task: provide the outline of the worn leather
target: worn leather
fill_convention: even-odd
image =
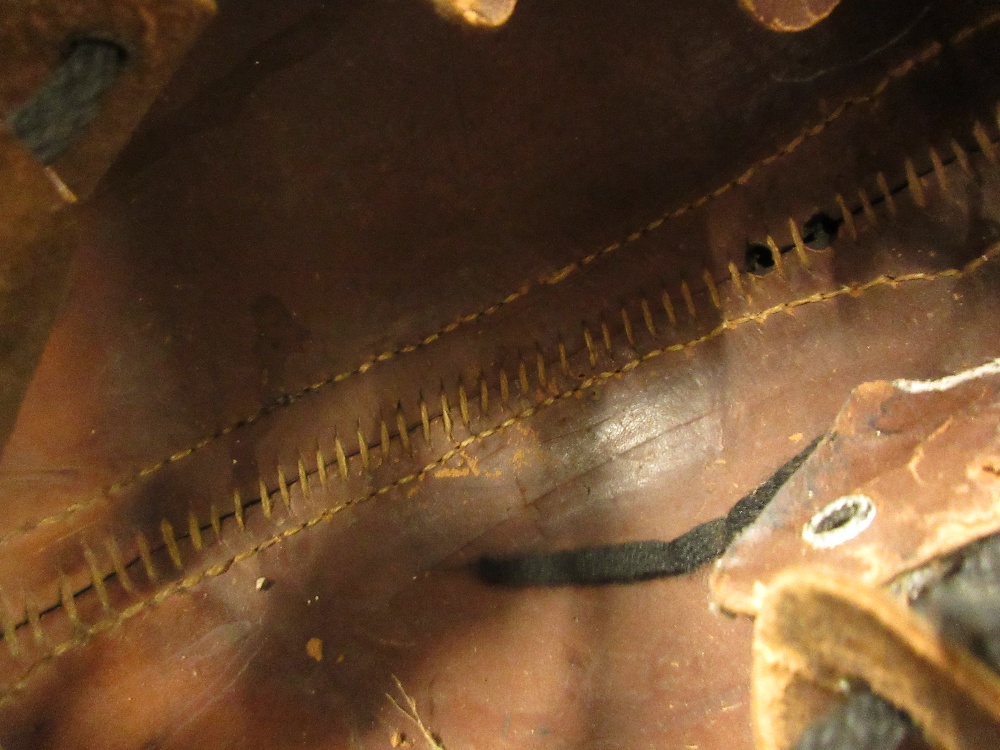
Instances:
[[[499,590],[482,585],[468,569],[477,556],[674,536],[725,511],[829,425],[853,386],[877,378],[939,376],[998,356],[995,247],[1000,217],[996,155],[1000,16],[990,2],[874,3],[846,0],[814,28],[792,35],[766,30],[735,2],[521,3],[502,29],[486,32],[444,22],[430,6],[409,2],[229,1],[80,216],[84,236],[69,304],[51,337],[0,465],[6,512],[0,522],[0,585],[17,651],[1,655],[0,744],[6,747],[373,747],[425,740],[387,698],[398,677],[426,724],[450,748],[687,746],[749,748],[750,623],[710,609],[707,573],[605,589]],[[799,228],[818,210],[838,217],[841,202],[852,212],[829,249],[806,249]],[[789,249],[760,278],[742,272],[748,239]]]
[[[68,291],[72,250],[75,238],[75,224],[65,210],[67,202],[49,173],[18,141],[8,130],[0,128],[0,168],[8,189],[0,190],[0,247],[4,248],[0,262],[0,349],[3,353],[0,363],[0,446],[13,430],[21,401],[37,366],[51,326]]]
[[[753,720],[756,748],[794,748],[807,727],[823,721],[833,705],[844,701],[847,689],[871,689],[911,717],[925,743],[940,748],[986,748],[1000,741],[1000,685],[984,645],[990,638],[968,613],[974,607],[954,605],[962,586],[968,601],[982,602],[992,578],[989,553],[972,542],[993,537],[999,523],[996,512],[997,396],[999,360],[938,379],[864,383],[855,389],[819,445],[754,523],[732,545],[714,569],[711,581],[714,600],[727,610],[749,612],[755,617],[752,677]],[[964,581],[966,559],[970,570],[985,573]]]

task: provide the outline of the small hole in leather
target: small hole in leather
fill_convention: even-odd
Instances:
[[[803,241],[809,249],[820,250],[828,248],[836,238],[840,223],[824,213],[820,212],[815,214],[803,224]]]
[[[748,243],[745,254],[745,262],[747,270],[752,273],[766,273],[775,266],[775,260],[771,250],[767,245],[760,243]]]
[[[816,524],[814,529],[816,533],[828,533],[843,527],[854,518],[858,511],[857,507],[851,506],[842,506],[830,514],[824,517]]]

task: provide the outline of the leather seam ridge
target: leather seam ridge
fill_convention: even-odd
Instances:
[[[553,393],[554,383],[546,378],[544,357],[539,349],[537,365],[540,393],[550,393],[547,399],[533,405],[488,431],[472,435],[475,443],[569,396],[577,395],[612,378],[630,371],[643,362],[669,352],[689,349],[749,322],[761,323],[778,312],[847,295],[857,297],[873,287],[959,276],[975,271],[1000,249],[1000,245],[959,268],[892,276],[884,274],[863,283],[848,284],[733,318],[725,319],[701,337],[656,348],[621,366],[592,376],[578,375],[576,387]],[[110,535],[105,539],[114,570],[102,574],[92,550],[84,542],[83,551],[92,583],[74,592],[62,571],[57,578],[60,601],[40,612],[26,594],[24,620],[14,621],[7,606],[0,608],[4,638],[13,656],[18,656],[17,631],[29,624],[39,642],[45,640],[39,618],[62,609],[77,628],[86,628],[78,615],[75,599],[93,589],[107,612],[111,608],[105,583],[115,577],[129,596],[136,596],[128,568],[141,565],[150,584],[161,583],[151,554],[165,550],[178,574],[185,568],[172,524],[164,517],[159,527],[164,544],[153,549],[141,529],[135,536],[139,554],[125,564],[116,539]],[[308,472],[301,456],[298,461],[298,476],[288,480],[280,463],[277,468],[278,489],[272,492],[260,478],[260,497],[245,505],[238,490],[233,491],[234,509],[221,517],[214,502],[210,509],[210,525],[203,527],[192,510],[189,514],[189,532],[180,539],[189,539],[196,552],[204,547],[203,530],[213,529],[218,542],[222,540],[222,522],[233,518],[242,531],[246,509],[260,503],[267,521],[272,519],[272,499],[279,496],[288,510],[291,506],[290,489],[298,483],[303,496],[309,497],[310,476],[318,477],[325,490],[328,468],[337,470],[343,480],[349,476],[348,459],[360,458],[365,469],[369,468],[368,442],[358,427],[359,449],[348,456],[338,435],[335,445],[336,461],[330,461],[317,449],[317,468]],[[905,160],[906,183],[890,191],[884,179],[879,180],[884,195],[872,202],[860,192],[862,206],[849,211],[839,193],[836,200],[845,212],[842,219],[857,238],[853,215],[864,215],[872,229],[879,227],[875,206],[885,207],[893,217],[897,212],[893,196],[907,190],[916,208],[927,209],[927,197],[922,179],[910,159]],[[399,405],[397,411],[398,439],[405,454],[414,456],[409,432],[419,435],[421,430],[427,446],[431,447],[430,424],[441,421],[447,438],[453,444],[451,409],[442,384],[442,413],[431,418],[425,399],[420,399],[420,421],[411,429]],[[329,515],[422,477],[458,454],[471,443],[461,442],[436,462],[333,510]],[[950,192],[945,163],[933,148],[929,149],[932,166],[923,176],[934,175],[943,196]],[[980,153],[993,165],[998,164],[995,145],[977,122],[973,129]],[[790,220],[793,243],[784,249],[793,249],[804,270],[810,274],[808,255],[794,222]],[[954,157],[947,163],[975,176],[966,152],[952,139]],[[597,356],[602,356],[585,323],[583,330],[591,370],[597,370]],[[630,348],[638,354],[631,323],[625,306],[621,306],[622,330]],[[502,366],[499,370],[499,390],[504,409],[510,409],[510,382]],[[517,376],[521,399],[531,398],[526,365],[522,358]],[[471,434],[467,392],[459,385],[459,405],[462,421]],[[608,358],[614,363],[612,334],[602,318],[601,339]],[[693,322],[697,323],[698,312],[686,283],[682,283],[682,295]],[[775,250],[776,269],[783,283],[787,281],[779,247],[770,236],[767,243]],[[481,375],[481,414],[488,414],[488,386]],[[563,374],[570,376],[565,345],[559,344],[559,360]],[[736,294],[743,301],[750,300],[738,274],[733,277]],[[650,335],[657,336],[644,296],[641,304]],[[668,296],[664,291],[664,307],[672,327],[678,325]],[[381,434],[382,457],[387,457],[388,429],[383,419]],[[712,305],[721,312],[722,308],[717,288],[709,286]],[[748,283],[758,277],[747,272]],[[573,354],[583,355],[583,347]]]
[[[271,521],[274,496],[279,496],[288,510],[291,505],[290,489],[298,482],[305,497],[309,495],[310,475],[317,475],[325,490],[329,468],[336,469],[342,479],[347,479],[350,473],[348,462],[360,457],[364,470],[371,468],[370,450],[381,449],[381,465],[389,454],[390,440],[399,440],[404,456],[414,457],[410,432],[423,436],[426,446],[432,448],[431,423],[441,422],[448,441],[454,443],[452,409],[442,381],[440,414],[432,415],[422,394],[419,401],[420,421],[411,426],[399,403],[396,410],[397,433],[391,437],[385,419],[381,420],[380,445],[367,439],[358,425],[358,450],[348,454],[335,432],[335,461],[329,461],[318,447],[316,454],[316,469],[308,472],[300,453],[297,464],[298,476],[289,480],[280,462],[276,468],[278,490],[269,490],[262,476],[259,480],[260,496],[245,505],[238,489],[233,492],[233,510],[221,516],[214,502],[210,506],[210,524],[203,527],[192,510],[188,513],[188,533],[183,535],[198,552],[204,547],[203,531],[214,530],[217,541],[221,541],[223,520],[234,519],[241,530],[245,527],[244,514],[247,508],[260,504],[267,520]],[[40,611],[25,595],[25,619],[15,622],[7,615],[2,624],[9,645],[16,655],[16,630],[29,623],[38,638],[40,617],[61,608],[67,612],[74,623],[79,623],[74,598],[94,589],[105,608],[110,608],[104,581],[116,576],[129,595],[135,591],[127,569],[141,564],[151,584],[161,582],[151,555],[165,549],[178,573],[184,569],[173,525],[165,517],[159,526],[163,544],[154,549],[141,529],[135,536],[138,553],[126,564],[114,536],[104,539],[115,570],[102,574],[92,550],[84,543],[82,552],[90,570],[92,583],[74,591],[60,570],[58,578],[59,602]],[[892,191],[880,172],[878,182],[883,195],[870,200],[862,188],[859,192],[860,206],[850,210],[839,193],[835,198],[843,213],[841,219],[856,240],[859,233],[853,217],[863,215],[873,230],[880,224],[874,208],[886,208],[892,218],[898,214],[894,196],[907,191],[917,209],[928,209],[923,177],[934,176],[942,195],[948,196],[951,185],[946,166],[954,166],[975,179],[968,153],[952,138],[953,157],[944,162],[932,146],[929,150],[932,167],[919,175],[911,159],[904,160],[906,180]],[[600,326],[602,353],[585,321],[581,328],[591,371],[597,370],[598,357],[615,363],[613,335],[602,313]],[[793,219],[789,219],[792,243],[780,248],[770,235],[767,239],[782,284],[788,280],[780,253],[793,250],[804,270],[811,275],[806,247]],[[745,315],[721,323],[733,328],[755,318],[760,323],[779,308],[792,309],[846,289],[856,296],[868,286],[849,285]],[[972,127],[979,153],[994,166],[997,162],[995,145],[978,122]],[[895,284],[899,282],[960,274],[955,268],[935,272],[879,277],[874,281]],[[639,353],[627,304],[620,308],[622,328],[615,330],[614,338],[624,334],[631,352]],[[520,391],[518,399],[534,399],[526,363],[521,357],[515,381]],[[536,365],[540,394],[555,393],[555,383],[547,377],[545,359],[539,347]],[[498,367],[500,399],[505,410],[511,410],[511,384],[504,367]],[[464,427],[472,433],[467,391],[460,379],[458,391],[458,406]],[[681,291],[691,322],[698,326],[698,310],[686,281],[681,283]],[[659,335],[646,297],[639,297],[644,321],[651,337]],[[733,289],[741,302],[751,302],[740,275],[731,264]],[[489,387],[482,372],[480,376],[480,414],[489,414]],[[662,305],[674,330],[679,323],[668,293],[663,290]],[[713,308],[723,311],[718,288],[708,274],[706,281]],[[558,360],[562,375],[570,377],[567,350],[560,337]],[[664,348],[684,349],[701,342],[704,336]],[[982,257],[972,260],[965,272],[974,270],[973,265],[984,261]],[[746,277],[751,288],[758,276],[748,272]],[[574,376],[576,381],[585,381],[585,373]],[[583,347],[573,351],[573,357],[583,354]]]
[[[86,500],[72,504],[58,512],[0,536],[0,545],[4,545],[29,534],[42,527],[59,522],[131,486],[140,480],[207,447],[227,435],[254,424],[272,413],[328,386],[364,374],[377,365],[426,348],[436,341],[462,327],[493,315],[539,287],[556,285],[603,257],[640,240],[670,220],[678,218],[705,205],[736,187],[748,184],[759,170],[792,153],[805,142],[818,135],[852,108],[872,103],[878,99],[891,83],[902,79],[922,65],[938,57],[946,47],[935,40],[920,52],[892,68],[869,93],[847,98],[824,119],[806,128],[778,150],[747,168],[743,173],[695,200],[664,214],[618,241],[614,242],[532,282],[526,283],[500,300],[477,312],[462,315],[416,342],[370,356],[355,368],[327,377],[278,398],[260,409],[201,439],[193,444],[141,469],[133,475],[110,484]],[[948,47],[962,44],[980,32],[1000,22],[1000,11],[990,14],[954,33],[947,41]],[[706,270],[705,280],[710,290],[716,282]]]
[[[893,276],[882,274],[862,283],[850,284],[772,306],[762,311],[724,320],[710,331],[694,339],[653,349],[616,368],[588,377],[575,387],[547,397],[499,423],[464,438],[436,459],[419,469],[360,496],[345,501],[293,526],[284,529],[249,548],[201,571],[172,582],[156,591],[153,595],[133,603],[115,615],[87,626],[79,620],[74,600],[81,592],[73,593],[63,587],[64,609],[77,626],[77,635],[58,644],[28,667],[20,679],[0,693],[0,706],[15,699],[41,667],[73,648],[86,645],[94,636],[119,626],[176,594],[191,590],[207,579],[224,575],[233,565],[251,558],[291,537],[332,519],[341,511],[369,501],[408,484],[421,482],[430,473],[458,455],[463,450],[511,427],[558,403],[604,385],[650,361],[669,353],[678,352],[704,344],[748,323],[762,323],[773,316],[805,305],[820,304],[845,296],[857,298],[871,290],[885,287],[896,288],[903,284],[919,281],[931,282],[946,278],[959,278],[973,273],[1000,254],[1000,244],[996,244],[961,268],[950,268],[934,272],[921,272]],[[4,624],[4,640],[12,646],[6,635],[12,626]],[[319,470],[310,473],[318,476]]]

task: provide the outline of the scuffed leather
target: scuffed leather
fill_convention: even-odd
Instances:
[[[824,714],[819,710],[844,699],[838,683],[856,679],[911,716],[929,746],[957,750],[974,750],[995,746],[1000,739],[1000,678],[963,646],[943,640],[930,624],[885,593],[859,585],[855,579],[823,571],[804,569],[782,573],[770,586],[756,621],[753,650],[753,693],[756,748],[771,750],[793,748],[806,725]]]
[[[997,440],[1000,361],[994,360],[940,379],[865,383],[855,389],[832,424],[829,437],[787,483],[761,515],[729,549],[712,574],[715,600],[727,610],[755,614],[761,595],[784,569],[801,566],[838,573],[868,587],[886,586],[903,576],[1000,529],[1000,520],[995,511],[1000,486],[995,472],[1000,445]],[[863,498],[871,509],[851,535],[816,536],[806,533],[844,498]]]

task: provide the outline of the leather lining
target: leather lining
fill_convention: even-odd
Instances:
[[[762,29],[729,0],[695,8],[639,1],[614,9],[556,2],[522,5],[501,30],[481,37],[442,23],[424,5],[246,1],[229,5],[83,215],[85,238],[72,300],[46,351],[0,474],[0,489],[14,498],[0,527],[0,621],[19,653],[0,648],[0,741],[6,746],[232,746],[382,746],[401,725],[386,697],[395,674],[447,747],[697,745],[747,747],[749,624],[709,612],[706,572],[605,591],[500,591],[481,586],[467,571],[479,556],[675,536],[724,512],[828,424],[855,384],[878,377],[931,377],[995,355],[997,208],[994,37],[986,2],[935,3],[913,26],[914,9],[847,1],[813,30],[780,38]],[[803,224],[819,212],[844,220],[830,249],[810,250]],[[717,197],[628,240],[666,205],[686,206],[730,181]],[[766,275],[741,272],[747,242],[761,242],[776,259]],[[282,405],[186,454],[264,404]],[[795,144],[743,182],[732,180],[784,144]],[[492,314],[461,322],[528,285],[531,289]],[[795,138],[859,96],[815,137]],[[288,397],[370,362],[364,374]],[[619,236],[629,251],[609,251],[579,265]],[[895,45],[855,63],[912,24]]]

